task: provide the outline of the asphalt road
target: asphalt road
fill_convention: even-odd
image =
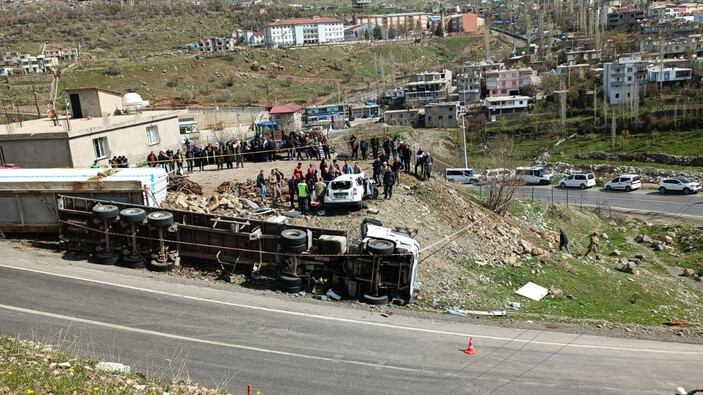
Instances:
[[[493,393],[530,394],[640,394],[671,393],[678,384],[690,387],[699,384],[703,346],[623,339],[476,325],[455,321],[423,319],[399,314],[382,317],[379,309],[331,302],[302,301],[294,297],[272,295],[269,291],[242,292],[181,284],[185,280],[165,275],[140,273],[115,267],[103,268],[80,262],[63,262],[55,255],[24,251],[0,245],[0,333],[67,345],[75,351],[103,360],[122,362],[149,374],[184,378],[239,394],[250,383],[263,394],[452,394]],[[463,354],[469,336],[473,336],[478,355],[471,356]]]
[[[703,219],[703,193],[687,195],[672,193],[662,195],[657,191],[642,189],[629,192],[619,191],[610,191],[597,187],[584,190],[576,188],[564,188],[548,186],[527,186],[522,189],[520,197],[526,200],[532,199],[536,200],[566,204],[567,202],[571,206],[597,207],[610,208],[641,214],[658,213],[663,213],[673,218],[678,217],[684,219]],[[476,190],[486,186],[475,186]]]

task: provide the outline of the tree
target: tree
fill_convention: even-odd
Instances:
[[[542,76],[541,81],[539,88],[545,96],[549,96],[559,89],[560,83],[559,79],[557,75],[552,73],[547,73]]]
[[[487,180],[487,193],[481,197],[482,204],[487,208],[500,215],[503,215],[508,212],[510,202],[517,198],[524,183],[520,178],[509,175],[496,175]],[[486,165],[492,169],[508,169],[512,168],[515,161],[519,158],[518,151],[513,142],[507,135],[501,134],[488,144],[486,152]]]
[[[167,86],[172,87],[178,87],[179,83],[183,78],[180,74],[176,73],[174,73],[170,75],[169,79],[166,84]]]
[[[390,27],[388,31],[388,39],[391,40],[395,39],[397,35],[396,30],[392,27]]]
[[[626,53],[632,51],[632,43],[628,38],[627,34],[623,33],[617,33],[613,38],[613,44],[618,54],[619,53]]]
[[[109,75],[114,76],[119,75],[121,74],[121,70],[119,66],[116,63],[112,62],[110,63],[109,63],[106,70],[106,74]]]
[[[376,26],[373,30],[372,35],[374,40],[381,40],[382,38],[382,32],[380,27],[378,26]]]
[[[346,83],[350,82],[354,76],[356,72],[356,67],[354,63],[351,63],[347,66],[346,66],[342,74],[344,78]]]
[[[438,23],[434,33],[436,37],[444,37],[444,31],[443,27],[441,23]]]

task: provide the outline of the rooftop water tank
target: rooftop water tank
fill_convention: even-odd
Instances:
[[[144,107],[149,107],[149,101],[144,101],[139,94],[134,92],[126,93],[122,98],[122,104],[125,110],[130,111],[128,110],[139,111]]]

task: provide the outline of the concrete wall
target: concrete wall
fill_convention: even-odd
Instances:
[[[270,116],[271,120],[278,123],[279,128],[287,132],[293,131],[297,131],[302,130],[302,126],[301,113],[297,112],[292,114],[271,114]]]
[[[115,109],[123,109],[121,98],[121,95],[90,88],[83,89],[67,90],[67,94],[78,94],[79,96],[82,113],[83,118],[89,117],[96,118],[102,117],[102,112],[114,113]],[[71,114],[72,118],[76,118],[73,113],[74,108],[71,108]]]
[[[114,114],[116,109],[123,110],[122,100],[122,96],[109,93],[108,92],[98,91],[99,104],[101,111],[109,113]],[[98,115],[102,117],[102,114]]]
[[[96,158],[93,146],[93,140],[102,137],[107,137],[108,145],[110,154],[109,158],[98,159],[100,164],[107,164],[108,159],[114,156],[124,156],[128,158],[131,164],[135,165],[146,160],[147,155],[153,150],[156,155],[161,150],[170,148],[174,150],[181,149],[181,141],[177,113],[172,115],[155,117],[146,117],[130,122],[126,125],[107,125],[102,128],[95,128],[79,132],[69,138],[70,149],[73,159],[74,166],[79,167],[90,166]],[[157,126],[160,142],[150,146],[147,139],[146,128],[153,125]]]
[[[457,126],[458,110],[457,106],[453,105],[434,105],[425,107],[425,126],[429,128],[453,128]]]
[[[0,146],[4,155],[5,162],[13,164],[23,168],[57,168],[72,167],[72,160],[70,154],[66,133],[47,133],[43,134],[36,134],[4,135],[0,136]]]

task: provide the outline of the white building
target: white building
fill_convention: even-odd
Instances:
[[[530,97],[526,96],[512,95],[514,96],[487,97],[485,100],[485,105],[489,112],[490,120],[491,122],[495,121],[502,116],[513,115],[520,115],[527,114]]]
[[[648,69],[648,80],[651,82],[678,82],[690,80],[692,76],[692,68],[664,67],[663,71],[662,73],[661,65],[656,65]]]
[[[204,38],[198,41],[197,46],[199,53],[210,53],[227,52],[234,51],[237,41],[236,32],[228,36],[214,37],[210,37]]]
[[[445,69],[440,72],[428,72],[411,75],[408,82],[404,87],[404,95],[406,103],[414,107],[424,106],[429,103],[444,102],[448,100],[452,87],[452,70]]]
[[[639,55],[627,55],[620,58],[615,62],[603,63],[603,89],[610,105],[614,105],[625,104],[646,96],[647,73],[647,69],[649,62],[643,61]]]
[[[268,46],[297,46],[319,44],[344,41],[344,28],[343,21],[336,19],[316,16],[311,18],[302,18],[279,20],[264,27],[264,43]]]

